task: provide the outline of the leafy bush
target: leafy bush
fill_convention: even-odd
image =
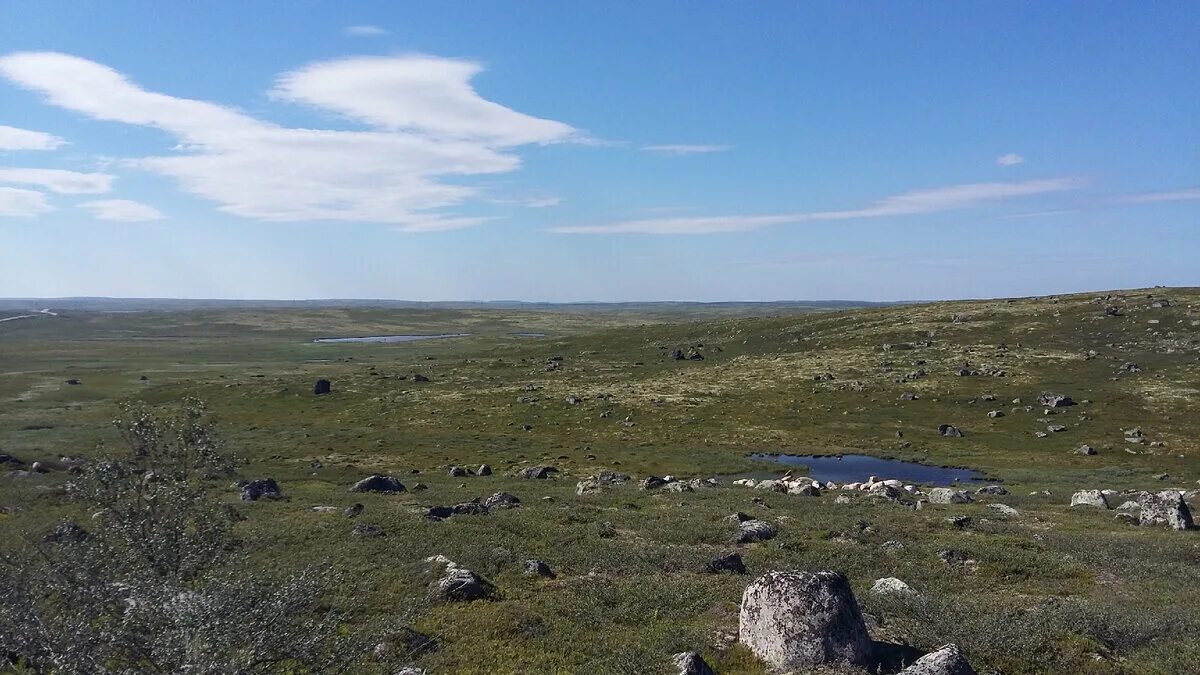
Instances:
[[[123,456],[89,462],[68,486],[68,494],[92,515],[87,527],[65,520],[42,538],[28,537],[24,549],[0,557],[0,586],[7,595],[0,607],[0,650],[18,669],[48,673],[189,673],[344,672],[364,650],[360,639],[341,630],[345,612],[325,603],[326,591],[338,578],[331,569],[310,569],[272,580],[252,571],[242,556],[233,533],[237,512],[209,496],[205,487],[214,479],[231,475],[235,463],[221,449],[200,403],[189,399],[172,414],[159,416],[139,406],[125,406],[115,423],[127,448]]]

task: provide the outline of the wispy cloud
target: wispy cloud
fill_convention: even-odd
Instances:
[[[641,150],[648,152],[667,155],[680,156],[721,152],[731,149],[730,145],[694,144],[660,144],[658,145],[646,145],[641,147]]]
[[[0,168],[0,184],[18,184],[38,186],[59,194],[102,194],[110,191],[115,176],[103,173],[86,173],[64,170],[28,168]]]
[[[380,27],[372,25],[353,25],[343,29],[343,34],[352,37],[376,37],[389,35],[390,32]]]
[[[649,234],[703,234],[754,230],[776,225],[821,221],[833,221],[922,214],[958,210],[1000,200],[1076,189],[1085,185],[1082,179],[1069,177],[1016,182],[967,184],[912,191],[888,197],[864,208],[847,210],[761,215],[741,215],[644,219],[597,225],[576,225],[551,228],[551,232],[576,234],[613,234],[626,233]]]
[[[66,144],[65,139],[47,133],[8,126],[0,125],[0,151],[27,150],[47,151],[56,149]]]
[[[5,187],[0,187],[0,217],[31,217],[54,210],[47,200],[45,194],[37,191]]]
[[[1145,203],[1200,200],[1200,186],[1173,190],[1149,192],[1125,196],[1118,200],[1122,203],[1134,204]]]
[[[479,194],[479,189],[445,178],[505,173],[519,169],[520,159],[512,150],[521,145],[570,141],[583,136],[569,125],[520,113],[479,96],[469,82],[483,67],[471,62],[427,56],[347,59],[315,63],[280,77],[272,93],[277,98],[341,114],[365,125],[370,130],[356,131],[282,127],[219,104],[149,91],[102,64],[60,53],[40,52],[0,56],[0,76],[43,95],[48,103],[97,119],[156,128],[177,137],[176,153],[126,160],[123,164],[169,177],[188,192],[217,203],[221,211],[268,222],[322,220],[391,223],[402,229],[425,230],[465,227],[486,220],[446,212]]]
[[[131,222],[143,222],[160,220],[164,218],[163,214],[153,207],[136,201],[120,199],[112,199],[110,200],[97,200],[82,202],[78,206],[92,212],[93,216],[100,220]]]
[[[1025,158],[1015,153],[1008,153],[998,157],[995,162],[1002,166],[1012,166],[1021,164],[1025,162]]]

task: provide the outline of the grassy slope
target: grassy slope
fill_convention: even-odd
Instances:
[[[696,567],[726,548],[732,528],[721,519],[736,509],[782,522],[781,538],[744,551],[752,574],[783,567],[840,569],[850,575],[864,604],[881,619],[880,634],[928,648],[953,639],[966,647],[977,666],[1012,672],[1181,672],[1196,654],[1196,535],[1124,527],[1107,514],[1072,512],[1066,505],[1074,489],[1194,487],[1200,472],[1200,326],[1200,290],[1156,288],[1097,302],[1094,296],[932,304],[755,319],[708,316],[697,322],[647,323],[641,315],[490,310],[308,310],[66,315],[0,323],[0,449],[26,459],[93,453],[96,442],[113,442],[104,425],[120,397],[166,402],[188,393],[207,399],[230,445],[248,461],[244,474],[279,478],[290,501],[246,506],[245,535],[262,561],[334,561],[360,572],[361,621],[408,614],[445,644],[422,663],[436,672],[643,672],[662,668],[673,651],[699,648],[728,672],[755,672],[753,661],[738,650],[721,651],[719,634],[736,628],[736,604],[746,579],[695,574]],[[1009,485],[1021,517],[1002,521],[982,504],[909,511],[902,508],[771,495],[764,509],[739,487],[671,496],[623,487],[597,497],[575,497],[572,480],[599,468],[687,476],[748,471],[747,451],[835,452],[851,450],[982,469]],[[504,595],[500,602],[427,608],[416,572],[418,559],[439,552],[494,578]],[[431,489],[415,495],[364,498],[365,520],[385,527],[387,538],[355,539],[346,520],[307,511],[312,504],[349,504],[345,486],[368,472],[412,472]],[[521,510],[433,523],[421,520],[418,508],[497,492],[511,490],[527,504]],[[32,488],[54,475],[17,484],[0,477],[0,502],[37,506],[0,522],[9,531],[52,520],[63,507]],[[565,470],[563,479],[543,483],[504,477],[449,479],[446,466],[487,462],[500,472],[544,460]],[[470,332],[469,338],[390,345],[315,345],[314,336]],[[899,576],[924,594],[924,601],[895,606],[868,597],[865,589],[880,576]],[[520,577],[519,561],[527,556],[550,560],[560,579],[545,583]],[[1090,401],[1047,417],[1034,399],[1045,389]],[[1134,426],[1167,445],[1128,454],[1120,430]],[[947,547],[967,552],[977,567],[947,567],[933,554]],[[958,377],[962,363],[1006,369],[1008,377]],[[701,344],[704,362],[671,362],[667,351]],[[335,394],[313,398],[310,385],[317,376],[332,379]],[[944,521],[951,514],[972,515],[976,526],[960,531]],[[940,422],[963,428],[962,440],[937,437]],[[930,375],[913,383],[894,380],[920,366]],[[1048,423],[1066,424],[1068,431],[1037,439]],[[1150,296],[1172,298],[1176,307],[1153,309]],[[1070,452],[1084,442],[1100,451],[1091,458]],[[1126,361],[1138,362],[1142,373],[1117,375]],[[547,332],[544,339],[514,338],[517,331]],[[400,378],[415,371],[430,377],[428,384]],[[1103,316],[1108,303],[1122,308],[1122,317]],[[832,383],[812,380],[822,371],[835,373]],[[545,370],[551,356],[563,356],[560,368]],[[919,392],[918,401],[900,401],[903,391]]]

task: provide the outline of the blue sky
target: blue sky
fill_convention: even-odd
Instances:
[[[924,299],[1005,296],[1200,282],[1200,6],[1195,3],[840,2],[688,3],[436,2],[0,2],[0,296],[92,295],[157,297],[628,300]]]

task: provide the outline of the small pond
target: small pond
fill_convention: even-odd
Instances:
[[[468,332],[455,334],[413,335],[397,335],[329,338],[317,338],[312,341],[316,343],[400,343],[424,340],[463,337],[469,336]]]
[[[895,479],[914,484],[927,485],[951,485],[957,482],[964,482],[985,480],[984,474],[968,469],[941,467],[915,462],[851,454],[847,455],[825,456],[754,453],[750,457],[757,460],[773,461],[784,465],[807,467],[805,475],[822,482],[830,481],[840,484],[851,482],[865,482],[871,475],[882,479]]]

